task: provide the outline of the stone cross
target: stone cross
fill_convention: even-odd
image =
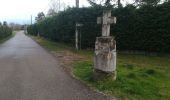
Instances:
[[[116,19],[117,21],[116,17],[111,17],[111,10],[105,10],[103,13],[103,17],[98,17],[97,20],[97,24],[102,24],[102,36],[110,36],[110,24],[116,24]]]
[[[115,42],[114,37],[110,36],[110,24],[116,24],[116,17],[111,17],[111,10],[107,10],[103,12],[103,17],[99,17],[97,18],[97,22],[98,24],[102,24],[102,36],[96,38],[95,49],[94,66],[94,79],[101,80],[99,79],[104,79],[108,77],[110,77],[114,80],[116,80],[116,49],[116,40]]]

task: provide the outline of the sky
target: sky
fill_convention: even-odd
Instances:
[[[31,21],[31,14],[33,17],[33,21],[34,23],[34,19],[38,12],[42,12],[47,13],[48,9],[49,9],[49,5],[51,0],[0,0],[0,22],[7,21],[9,23],[13,22],[14,23],[25,24],[29,24],[31,23],[30,19]],[[70,6],[71,7],[75,6],[75,0],[60,0],[60,1],[65,3],[65,4]],[[88,2],[86,1],[88,0],[80,0],[80,7],[85,6],[89,6]]]

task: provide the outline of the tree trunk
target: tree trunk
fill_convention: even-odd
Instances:
[[[118,8],[122,7],[121,6],[121,0],[118,0]]]

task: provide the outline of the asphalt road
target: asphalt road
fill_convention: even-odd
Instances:
[[[112,99],[101,94],[95,92],[91,90],[84,85],[80,82],[70,77],[63,69],[60,65],[56,58],[49,53],[40,46],[30,38],[28,36],[24,35],[22,31],[19,31],[15,36],[9,40],[2,44],[0,44],[0,100],[108,100]]]

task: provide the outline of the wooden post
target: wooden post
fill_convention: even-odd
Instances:
[[[77,50],[79,49],[78,44],[78,29],[77,24],[76,22],[76,26],[75,37],[75,46]]]
[[[79,38],[78,40],[78,33],[79,33],[78,29],[78,25],[77,24],[79,23],[76,22],[75,37],[75,47],[78,51],[79,48],[78,43]],[[79,0],[76,0],[76,8],[79,8]]]

